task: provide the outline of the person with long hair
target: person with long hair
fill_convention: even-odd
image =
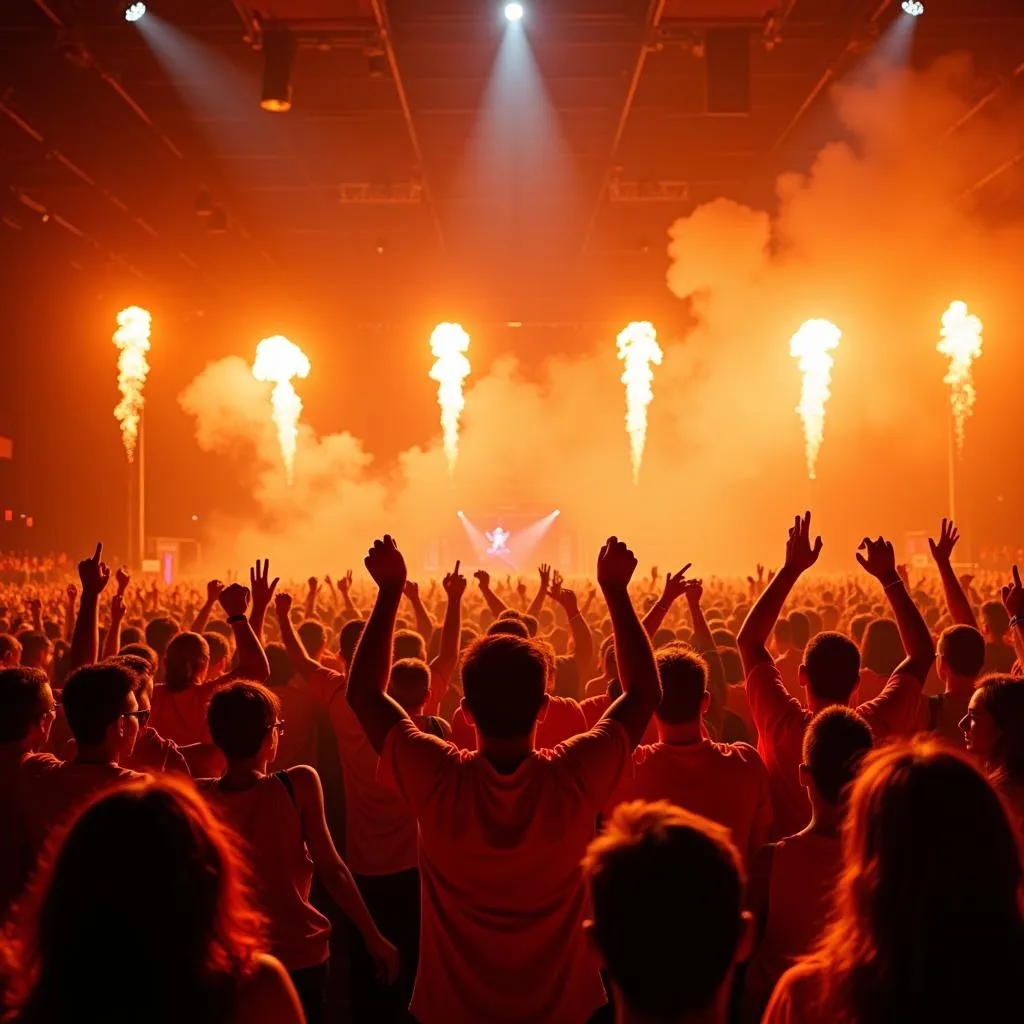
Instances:
[[[200,796],[187,784],[166,776],[120,786],[100,795],[86,806],[54,845],[14,919],[6,947],[5,1021],[21,1024],[132,1024],[141,1020],[151,1024],[304,1024],[295,990],[279,961],[265,954],[264,922],[251,900],[246,864],[232,833],[216,819]]]
[[[960,722],[968,751],[976,757],[988,773],[993,783],[1012,807],[1020,823],[1024,824],[1024,679],[1006,675],[993,675],[984,678],[972,694],[966,715]]]
[[[1019,1019],[1024,1008],[1019,979],[1024,965],[1024,925],[1021,854],[1009,810],[993,786],[966,756],[931,740],[918,739],[881,748],[868,755],[851,793],[843,843],[844,865],[835,891],[833,915],[815,951],[781,976],[765,1015],[764,1024],[894,1024],[909,1021],[987,1021]]]

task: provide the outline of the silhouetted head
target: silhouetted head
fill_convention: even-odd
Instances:
[[[656,713],[658,720],[669,725],[674,725],[697,722],[706,711],[709,703],[708,682],[708,667],[706,661],[692,649],[677,641],[657,653],[656,659],[662,684],[662,698]]]
[[[831,806],[839,806],[849,786],[855,778],[865,754],[873,748],[873,737],[867,721],[853,710],[842,706],[832,706],[818,713],[808,726],[804,736],[800,778],[805,786],[812,786],[819,797]]]
[[[821,632],[812,638],[805,649],[800,670],[801,681],[807,689],[809,696],[821,704],[847,704],[859,682],[860,652],[854,643],[843,634],[832,632]]]
[[[554,668],[553,652],[547,644],[510,635],[485,636],[475,641],[465,653],[462,664],[463,706],[483,737],[499,739],[522,738],[530,735],[547,700],[547,685]]]
[[[807,615],[802,611],[793,611],[787,616],[790,632],[790,641],[795,649],[802,652],[810,638],[810,626]]]
[[[138,704],[135,692],[138,686],[137,676],[128,668],[112,661],[80,667],[69,676],[62,691],[61,700],[68,725],[76,741],[80,753],[86,748],[100,749],[111,760],[130,756],[139,732]]]
[[[410,658],[425,661],[427,656],[426,644],[422,636],[413,630],[404,629],[395,631],[393,646],[393,662]]]
[[[210,700],[207,718],[211,739],[229,761],[244,761],[258,757],[270,764],[276,755],[278,738],[285,725],[280,716],[280,701],[268,687],[251,681],[238,681],[219,689]]]
[[[22,648],[21,661],[22,666],[38,668],[47,672],[52,664],[53,656],[53,643],[44,632],[29,630],[19,633],[18,638]]]
[[[863,666],[886,678],[890,676],[905,657],[905,653],[897,625],[893,620],[886,618],[873,618],[866,626],[861,649]]]
[[[346,667],[350,667],[360,637],[365,626],[365,622],[359,618],[346,622],[339,632],[339,653]]]
[[[951,675],[970,680],[976,679],[982,671],[985,659],[985,641],[981,633],[973,627],[966,625],[954,625],[944,630],[937,641],[937,674],[944,683]]]
[[[209,665],[207,673],[207,678],[214,679],[228,671],[228,664],[231,654],[231,648],[229,643],[220,632],[207,630],[202,635],[206,641],[209,652]]]
[[[972,695],[967,714],[960,723],[965,735],[966,747],[989,771],[1018,783],[1024,783],[1024,679],[1006,675],[990,675],[980,682]]]
[[[282,689],[287,686],[294,673],[290,659],[284,645],[278,642],[272,642],[264,645],[270,669],[267,685],[271,688],[277,690]]]
[[[403,659],[392,664],[387,693],[410,715],[415,715],[421,712],[429,694],[431,677],[429,667],[425,661],[413,659]]]
[[[523,639],[529,639],[530,635],[525,623],[517,617],[496,618],[486,630],[486,635],[490,636],[501,635],[508,635],[517,636]]]
[[[0,633],[0,668],[10,668],[18,666],[21,662],[22,647],[20,643],[16,637],[8,633]]]
[[[144,643],[131,643],[129,644],[123,644],[118,652],[119,655],[129,655],[142,657],[149,663],[151,671],[155,673],[159,664],[159,658],[155,650]]]
[[[313,659],[319,661],[327,647],[328,639],[328,630],[318,619],[307,619],[299,625],[297,632],[302,643],[309,656]]]
[[[151,620],[145,627],[145,635],[146,643],[157,652],[158,656],[162,659],[171,639],[181,631],[181,626],[173,619],[166,616],[161,616]]]
[[[183,632],[177,634],[167,645],[163,658],[165,684],[170,691],[182,691],[193,685],[201,685],[206,679],[210,661],[209,648],[205,639],[200,633]]]
[[[1001,601],[993,600],[984,603],[981,609],[982,624],[986,639],[992,642],[1002,641],[1009,630],[1009,615]]]
[[[22,667],[0,669],[0,743],[18,745],[27,751],[47,742],[56,711],[56,705],[46,673],[42,669]]]

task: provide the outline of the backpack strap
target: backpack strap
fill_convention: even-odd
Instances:
[[[286,790],[293,805],[297,807],[294,789],[292,781],[289,776],[287,770],[280,770],[274,773],[274,777],[279,780]]]

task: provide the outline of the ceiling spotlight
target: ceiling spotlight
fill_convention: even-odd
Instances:
[[[510,22],[517,22],[523,19],[525,11],[521,3],[514,2],[506,4],[504,11],[506,19]]]
[[[560,516],[561,512],[560,513],[560,509],[555,509],[552,516],[556,517]]]
[[[264,68],[262,90],[260,105],[263,109],[273,112],[288,112],[292,105],[292,71],[297,50],[297,43],[295,37],[287,28],[267,28],[263,34]]]
[[[462,510],[458,510],[456,515],[460,518],[463,518],[464,514]]]
[[[903,11],[910,16],[917,17],[921,16],[925,12],[924,4],[918,0],[904,0],[901,5]]]
[[[141,2],[133,2],[126,7],[124,13],[124,17],[127,22],[132,23],[139,21],[147,12],[147,7],[145,3]]]

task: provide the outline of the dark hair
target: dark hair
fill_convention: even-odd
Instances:
[[[393,643],[393,662],[410,658],[426,661],[427,653],[425,640],[419,633],[408,629],[400,629],[395,632]]]
[[[861,646],[865,632],[868,625],[872,620],[872,616],[865,614],[858,614],[850,621],[850,633],[853,640]]]
[[[984,622],[992,639],[997,641],[1002,639],[1009,630],[1009,615],[1001,601],[994,600],[983,603],[981,610],[981,615]]]
[[[255,757],[280,714],[280,702],[269,688],[257,683],[245,680],[232,683],[218,690],[210,700],[207,717],[211,737],[214,743],[229,760],[240,760]]]
[[[273,690],[279,690],[286,687],[294,674],[292,664],[286,649],[281,642],[271,642],[263,645],[269,663],[269,676],[266,684]]]
[[[773,632],[776,643],[791,643],[792,637],[792,629],[788,617],[780,616],[776,621]]]
[[[521,619],[509,617],[507,618],[499,618],[492,622],[486,631],[486,635],[490,636],[501,635],[511,635],[520,637],[522,639],[530,639],[530,634],[525,624]]]
[[[209,661],[210,665],[214,665],[229,658],[231,653],[231,647],[229,643],[221,633],[214,631],[206,630],[202,635],[207,644],[209,655]]]
[[[406,712],[411,714],[419,711],[429,695],[431,678],[429,666],[423,660],[403,659],[392,664],[387,692]]]
[[[991,758],[991,767],[998,782],[1001,777],[1019,784],[1024,783],[1024,679],[1007,675],[988,675],[976,686],[977,700],[992,719],[995,737]]]
[[[673,725],[694,721],[699,718],[708,681],[708,665],[701,656],[681,642],[676,641],[656,653],[656,660],[662,684],[662,699],[655,713],[660,721]]]
[[[214,619],[208,623],[203,635],[212,634],[218,635],[226,641],[230,642],[233,637],[233,632],[229,623],[222,619]]]
[[[22,650],[20,642],[15,636],[7,633],[0,633],[0,659],[5,658],[11,654],[17,654],[19,662]]]
[[[53,709],[54,703],[46,673],[42,669],[26,667],[11,667],[0,671],[0,743],[21,743],[44,714]]]
[[[62,691],[61,700],[68,725],[79,747],[94,746],[104,741],[108,729],[125,713],[127,698],[134,693],[137,683],[135,674],[125,666],[112,661],[79,667],[68,678]]]
[[[125,626],[121,628],[120,639],[122,645],[140,643],[144,642],[144,633],[142,629],[134,626]]]
[[[153,669],[147,659],[139,655],[125,654],[120,653],[111,657],[108,661],[122,665],[134,674],[135,680],[133,691],[138,699],[140,695],[150,699],[154,688]]]
[[[742,662],[737,649],[727,648],[718,652],[723,672],[724,679],[727,685],[735,685],[743,682],[744,676]]]
[[[462,666],[462,682],[465,701],[481,735],[497,738],[523,737],[529,734],[534,727],[545,697],[548,676],[553,672],[553,656],[550,646],[539,642],[509,635],[483,637],[475,640],[465,653]]]
[[[159,664],[159,658],[155,650],[146,644],[140,643],[123,644],[117,654],[124,656],[128,655],[141,657],[149,663],[151,671],[155,672]]]
[[[809,724],[804,736],[802,758],[805,767],[821,797],[834,807],[839,805],[846,789],[855,778],[863,757],[873,747],[873,737],[869,726],[865,719],[850,708],[839,706],[832,706],[818,713]]]
[[[735,962],[744,931],[745,880],[740,855],[725,828],[665,802],[651,804],[639,801],[618,806],[602,835],[591,842],[583,863],[592,905],[595,941],[610,975],[629,1007],[653,1019],[673,1019],[702,1010],[715,1000]]]
[[[812,959],[821,980],[821,1018],[867,1024],[890,1021],[975,1020],[1006,1020],[1007,1008],[1019,1003],[1019,969],[1024,957],[1024,921],[1021,914],[1022,868],[1016,833],[1006,807],[989,782],[965,756],[934,741],[919,739],[882,747],[867,756],[850,793],[844,837],[844,868],[836,887],[834,915]]]
[[[728,647],[737,648],[737,641],[735,636],[729,629],[721,628],[713,631],[712,638],[715,644],[719,649]]]
[[[339,652],[346,665],[350,666],[357,645],[366,623],[360,619],[354,619],[344,624],[339,633]]]
[[[939,637],[937,647],[939,653],[949,666],[950,670],[958,676],[973,679],[980,674],[984,666],[986,650],[984,636],[973,626],[959,624],[946,628]]]
[[[536,638],[539,630],[539,623],[536,617],[527,613],[525,613],[520,616],[521,620],[526,626],[531,638]]]
[[[163,658],[164,664],[164,681],[169,691],[176,692],[183,691],[193,684],[200,665],[204,661],[209,664],[209,648],[204,637],[200,634],[189,632],[180,632],[167,645]]]
[[[809,694],[821,701],[840,704],[848,702],[859,681],[860,653],[857,647],[849,638],[837,632],[820,632],[808,642],[803,655],[803,663],[807,676]]]
[[[675,641],[675,631],[666,627],[660,627],[651,639],[651,646],[656,650],[660,650]]]
[[[263,941],[264,922],[250,894],[248,868],[233,833],[216,819],[205,802],[188,784],[163,776],[106,791],[84,808],[51,852],[15,922],[10,952],[13,963],[6,1003],[21,1024],[72,1024],[79,1021],[172,1023],[187,1019],[197,1024],[212,1024],[229,1016],[236,979],[254,969]],[[149,880],[144,900],[131,890],[132,868],[143,864]]]
[[[790,629],[790,638],[792,643],[797,649],[802,651],[810,640],[810,624],[807,615],[801,611],[793,611],[787,617]]]
[[[19,633],[18,638],[22,648],[21,660],[23,664],[29,664],[37,660],[42,653],[53,648],[52,641],[44,633],[33,630],[29,630]]]
[[[808,624],[809,640],[813,638],[823,631],[823,621],[821,615],[813,608],[807,607],[802,610],[802,614],[806,617]]]
[[[299,625],[297,632],[307,652],[312,656],[319,657],[326,646],[328,638],[327,628],[319,620],[310,618],[304,621]]]
[[[885,618],[874,618],[866,625],[862,645],[862,660],[863,666],[886,678],[890,676],[905,657],[905,653],[897,625],[893,620]]]
[[[150,621],[145,628],[145,636],[147,644],[156,651],[159,657],[163,657],[172,638],[181,631],[181,627],[175,619],[165,616],[160,616]]]

